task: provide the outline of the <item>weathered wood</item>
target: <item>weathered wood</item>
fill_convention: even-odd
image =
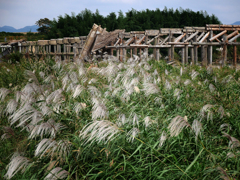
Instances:
[[[133,53],[135,54],[133,55],[137,55],[137,48],[136,44],[137,42],[137,38],[135,34],[134,41],[134,45],[135,45]],[[133,46],[132,45],[132,47],[133,47]]]
[[[117,40],[114,45],[115,46],[117,46],[119,44],[120,40],[120,38],[117,38]]]
[[[203,45],[201,47],[201,58],[202,64],[203,66],[207,66],[207,54],[206,47],[207,46]]]
[[[149,57],[148,56],[148,48],[145,48],[144,50],[145,56]],[[148,35],[144,35],[146,36],[145,40],[145,44],[147,44],[148,40]]]
[[[168,36],[159,44],[161,45],[167,42],[169,38],[169,36]]]
[[[208,61],[211,66],[212,64],[212,60],[213,48],[211,44],[209,47],[208,45]],[[208,41],[210,41],[210,40],[213,36],[213,31],[210,31],[210,35]]]
[[[223,36],[223,42],[225,43],[223,47],[223,57],[222,66],[225,66],[227,61],[227,43],[228,41],[227,36],[225,33]]]
[[[211,38],[210,41],[212,41],[221,36],[227,33],[227,30],[225,30],[220,33]]]
[[[196,32],[189,36],[184,42],[186,42],[190,40],[194,37],[200,32],[198,31],[196,31]]]
[[[197,41],[198,41],[204,36],[205,32],[203,32],[199,35],[201,36],[198,36]]]
[[[182,34],[182,29],[180,28],[160,28],[160,33],[165,34],[165,33],[168,34],[171,32],[173,34]]]
[[[145,35],[152,36],[157,36],[159,34],[159,30],[145,30]]]
[[[184,44],[181,50],[181,56],[182,64],[185,65],[185,46]],[[185,41],[185,37],[183,37],[182,40],[183,43]]]
[[[181,35],[176,38],[174,42],[176,42],[176,43],[180,41],[182,38],[186,36],[186,33],[185,33]]]
[[[163,34],[159,34],[153,38],[146,43],[149,44],[155,40],[157,38]]]
[[[198,46],[196,45],[194,45],[194,64],[197,65],[198,65]],[[197,40],[197,36],[194,37],[194,42],[198,41]]]
[[[238,31],[235,31],[233,32],[227,36],[228,39],[232,38],[234,36],[239,34]]]
[[[209,32],[205,34],[203,38],[199,41],[201,43],[205,41],[210,34],[210,32]]]
[[[137,40],[136,44],[141,44],[143,40],[144,40],[146,36],[144,35],[143,37],[138,40]]]
[[[237,35],[231,39],[230,38],[229,42],[233,42],[235,40],[240,37],[240,34]]]
[[[84,60],[85,58],[85,57],[89,56],[90,52],[90,50],[94,41],[96,36],[96,32],[98,27],[98,25],[94,24],[91,30],[90,31],[86,41],[79,56],[79,57],[80,60]]]
[[[134,37],[133,37],[129,39],[124,43],[124,45],[128,45],[134,41]]]
[[[237,62],[237,47],[235,44],[233,47],[233,63],[236,68]],[[235,41],[236,43],[236,40]]]

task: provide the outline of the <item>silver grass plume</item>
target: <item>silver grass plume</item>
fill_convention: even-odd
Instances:
[[[133,122],[132,120],[133,126],[137,125],[139,128],[139,123],[137,114],[135,113],[133,113]]]
[[[180,95],[183,91],[180,89],[176,88],[174,91],[174,96],[175,98],[176,96],[178,101],[180,99]]]
[[[213,72],[213,70],[211,66],[208,66],[207,68],[207,72],[208,74],[212,74]]]
[[[3,129],[4,133],[1,137],[2,140],[12,138],[10,137],[15,136],[15,134],[12,128],[7,126],[3,126]]]
[[[146,129],[153,124],[156,123],[155,121],[151,120],[152,119],[148,116],[144,118],[145,129]]]
[[[92,119],[96,120],[96,119],[100,118],[101,119],[108,118],[108,114],[109,114],[107,107],[105,105],[103,100],[99,98],[93,96],[92,101],[93,105],[92,110]]]
[[[49,173],[44,179],[45,180],[52,180],[63,179],[67,177],[69,173],[65,170],[60,167],[55,167],[57,168],[52,169]]]
[[[135,128],[133,128],[125,135],[127,136],[127,140],[132,143],[136,137],[137,137],[140,132],[140,130],[139,129],[134,127]]]
[[[168,75],[169,73],[167,69],[165,69],[165,74]]]
[[[188,127],[191,128],[191,126],[188,122],[187,120],[187,116],[183,117],[182,117],[178,115],[179,116],[177,116],[174,118],[172,120],[168,127],[168,128],[170,132],[171,137],[176,136],[178,136],[184,128]]]
[[[230,141],[229,140],[229,145],[228,145],[230,149],[234,149],[235,148],[240,147],[240,143],[239,140],[234,137],[233,137],[228,134],[224,132],[223,133],[224,135],[223,136],[228,138]]]
[[[167,133],[164,131],[163,131],[159,139],[159,147],[163,147],[162,146],[167,139]]]
[[[17,172],[21,170],[22,173],[25,172],[25,171],[30,164],[31,166],[31,161],[27,158],[23,156],[22,156],[17,152],[15,152],[11,158],[10,162],[7,166],[7,172],[4,177],[8,179],[11,179]]]
[[[29,122],[34,125],[41,121],[42,121],[42,113],[38,111],[29,104],[25,104],[24,106],[20,108],[9,117],[9,119],[11,123],[11,125],[19,121],[19,125],[18,123],[17,127],[22,126]]]
[[[0,88],[0,100],[3,101],[4,101],[5,97],[11,92],[9,89],[5,88]]]
[[[143,84],[144,89],[143,89],[145,92],[146,96],[148,96],[152,94],[156,94],[160,92],[160,89],[159,88],[156,84],[145,82]]]
[[[10,100],[9,100],[7,105],[5,111],[7,114],[12,114],[16,111],[18,104],[16,100],[12,99]]]
[[[63,101],[64,97],[62,94],[63,90],[62,89],[58,89],[53,92],[48,96],[47,96],[46,100],[47,104],[55,103],[59,103]]]
[[[102,142],[106,143],[113,140],[115,138],[119,135],[120,131],[117,125],[107,120],[103,120],[99,121],[93,121],[87,124],[82,130],[79,135],[81,139],[84,139],[84,143],[88,143],[88,142],[92,143],[95,141],[99,142],[98,143]]]
[[[44,156],[50,155],[52,158],[55,154],[58,157],[62,157],[64,160],[67,157],[70,151],[70,149],[71,145],[69,141],[65,140],[59,140],[58,142],[55,140],[51,138],[44,138],[46,139],[42,139],[40,143],[38,144],[36,149],[35,152],[35,156],[39,156],[40,158]]]
[[[33,129],[32,129],[30,134],[28,138],[31,139],[32,139],[39,136],[42,138],[44,137],[42,136],[50,136],[51,138],[55,138],[57,133],[61,130],[67,127],[65,127],[65,126],[60,123],[57,123],[53,120],[51,119],[46,122],[44,122],[38,125],[35,125]]]
[[[231,130],[232,129],[231,125],[227,124],[229,123],[225,123],[220,126],[220,131]]]
[[[77,101],[74,105],[74,106],[73,110],[77,113],[75,114],[79,114],[79,112],[87,107],[86,103],[79,103]]]
[[[39,82],[36,76],[34,71],[27,70],[26,69],[25,74],[27,77],[32,79],[35,83],[39,84]]]
[[[121,126],[125,125],[126,121],[127,123],[126,119],[125,114],[120,114],[116,122],[116,123],[118,127],[123,127]]]
[[[209,88],[211,93],[213,93],[216,89],[214,85],[213,84],[209,84]]]
[[[167,90],[171,90],[172,86],[171,88],[171,84],[167,79],[165,83],[165,87]]]
[[[185,86],[189,85],[190,83],[191,85],[191,80],[187,79],[184,83]]]
[[[207,105],[204,105],[200,111],[200,115],[201,119],[206,117],[206,112],[207,114],[207,120],[211,119],[212,121],[213,117],[213,111],[212,113],[211,108],[215,107],[214,106],[210,104],[205,104]]]
[[[192,124],[192,129],[195,134],[196,139],[199,138],[197,137],[201,135],[202,125],[200,121],[199,123],[199,121],[195,119]]]
[[[220,118],[224,118],[223,117],[225,113],[224,114],[224,109],[221,105],[218,110],[219,115],[220,113]]]
[[[223,175],[219,178],[221,178],[225,180],[231,180],[231,178],[229,177],[224,169],[220,167],[217,167],[217,171],[218,169],[221,173]]]
[[[88,90],[89,90],[92,96],[100,97],[101,96],[101,92],[94,86],[88,86]]]
[[[199,74],[199,72],[193,70],[191,74],[191,79],[194,80]]]
[[[84,86],[80,85],[78,85],[73,89],[75,89],[72,96],[74,97],[72,98],[75,98],[79,96],[83,91],[85,89]]]

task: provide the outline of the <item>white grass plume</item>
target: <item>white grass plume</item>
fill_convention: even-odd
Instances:
[[[164,143],[167,139],[167,133],[164,131],[163,131],[159,139],[159,147],[162,147]]]
[[[206,117],[207,114],[207,120],[212,120],[213,118],[213,111],[210,109],[214,107],[214,106],[210,104],[205,104],[207,105],[204,105],[200,111],[200,115],[201,119]]]
[[[106,143],[113,140],[115,138],[119,135],[120,131],[117,125],[107,120],[103,120],[99,121],[93,121],[87,124],[82,130],[79,135],[81,139],[84,139],[84,142],[87,143],[89,142],[92,143],[95,141],[99,142],[98,143],[102,142]]]
[[[186,86],[192,83],[191,80],[187,79],[184,83],[185,87]]]
[[[127,140],[132,143],[136,137],[137,137],[140,132],[140,130],[139,129],[134,127],[135,128],[133,128],[125,135],[127,136]]]
[[[7,172],[4,177],[8,179],[11,179],[17,172],[21,170],[22,173],[25,172],[25,171],[30,164],[31,166],[31,161],[27,158],[23,156],[22,156],[17,152],[15,152],[11,158],[11,160],[9,164],[7,166],[7,170],[8,168]]]
[[[7,114],[12,114],[16,111],[18,104],[16,100],[12,99],[10,100],[9,100],[6,108],[5,111]]]
[[[202,123],[195,119],[192,124],[192,129],[195,134],[196,140],[198,137],[199,135],[200,137],[202,128]]]
[[[199,72],[193,70],[191,74],[191,79],[194,80],[199,74]]]
[[[15,134],[12,128],[7,126],[3,126],[3,131],[4,133],[1,137],[2,140],[12,138],[10,137],[15,136]]]
[[[158,94],[160,91],[159,87],[155,84],[146,82],[144,82],[143,85],[144,89],[143,89],[147,97],[148,96],[152,94]]]
[[[51,119],[46,122],[44,122],[39,125],[35,125],[33,129],[31,130],[31,134],[29,135],[29,139],[32,139],[39,136],[42,138],[44,137],[42,136],[50,136],[51,138],[55,138],[57,133],[61,130],[65,128],[65,126],[60,123],[57,123],[53,120]]]
[[[54,91],[48,96],[47,96],[46,100],[47,104],[56,103],[57,103],[61,102],[64,98],[64,96],[62,94],[63,90],[62,89],[58,89]]]
[[[188,123],[186,115],[185,117],[182,117],[178,115],[179,116],[177,116],[174,118],[172,120],[168,127],[168,128],[170,132],[171,137],[176,136],[178,136],[184,128],[189,127],[191,128],[191,125]]]
[[[4,101],[5,97],[11,92],[9,89],[5,88],[0,88],[0,100],[3,101]]]
[[[108,114],[109,114],[107,107],[105,105],[103,100],[99,98],[93,96],[92,100],[93,104],[92,111],[92,119],[97,120],[95,119],[101,118],[99,119],[104,119],[108,118]]]
[[[11,125],[19,121],[19,125],[18,123],[17,127],[22,126],[28,122],[29,122],[34,125],[41,121],[42,120],[42,116],[41,112],[40,112],[35,109],[30,105],[29,104],[25,104],[24,106],[20,108],[15,112],[11,115],[9,119],[11,123]]]
[[[79,114],[80,111],[83,110],[87,107],[86,103],[80,103],[76,102],[74,105],[74,106],[73,110],[77,113],[75,114]]]
[[[85,89],[84,86],[80,85],[77,85],[75,88],[73,95],[72,94],[73,98],[74,98],[78,97],[83,91]]]
[[[67,177],[69,173],[65,170],[60,167],[55,167],[57,168],[52,169],[49,173],[44,179],[45,180],[52,180],[63,179]]]
[[[234,149],[238,147],[240,147],[240,141],[234,137],[233,137],[228,134],[224,132],[223,133],[224,135],[223,136],[228,138],[230,141],[229,140],[229,145],[228,145],[230,149]]]
[[[174,91],[174,97],[177,97],[177,100],[181,99],[180,98],[180,96],[183,91],[180,89],[176,88]]]
[[[209,84],[209,88],[211,93],[213,93],[216,89],[214,85],[213,84]]]
[[[165,87],[167,90],[171,90],[172,86],[171,88],[171,84],[167,79],[165,83]]]
[[[56,155],[59,157],[63,157],[64,160],[68,155],[70,151],[71,144],[66,140],[59,140],[58,142],[55,140],[51,138],[44,138],[46,139],[42,139],[40,143],[38,144],[36,149],[35,152],[35,156],[39,156],[41,159],[41,157],[50,155],[52,158],[55,154]]]

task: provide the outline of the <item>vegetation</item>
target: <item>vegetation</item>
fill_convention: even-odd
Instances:
[[[162,10],[158,9],[152,10],[147,9],[142,11],[130,10],[124,15],[122,11],[118,11],[118,16],[113,12],[105,17],[101,15],[98,10],[94,13],[87,9],[76,15],[73,12],[71,15],[65,14],[65,16],[60,16],[52,21],[50,32],[48,34],[48,39],[55,38],[81,36],[87,35],[92,27],[93,23],[100,25],[105,28],[106,27],[108,31],[112,31],[116,29],[126,29],[126,31],[139,31],[148,29],[171,28],[181,28],[185,26],[204,26],[207,24],[220,24],[220,22],[215,15],[208,15],[207,12],[199,11],[195,12],[189,9],[185,9],[180,8],[175,10],[171,9],[167,9],[166,7]]]
[[[113,57],[105,56],[102,62],[96,61],[94,56],[92,64],[79,61],[66,63],[47,59],[36,61],[23,59],[19,61],[13,60],[0,64],[0,100],[1,112],[0,131],[1,135],[0,146],[1,155],[0,166],[1,178],[22,179],[178,179],[239,179],[240,133],[239,109],[240,105],[240,71],[226,67],[219,69],[210,67],[206,68],[195,66],[169,66],[163,60],[157,61],[143,54],[140,61],[137,56],[125,62],[120,62]]]

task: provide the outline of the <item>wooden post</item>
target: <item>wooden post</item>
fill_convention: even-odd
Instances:
[[[174,49],[174,45],[171,45],[171,59],[174,60],[174,54],[175,50]],[[171,39],[171,42],[174,42],[175,40],[175,38],[173,36]]]
[[[194,65],[194,48],[192,48],[194,47],[190,48],[190,53],[192,65]]]
[[[212,65],[212,58],[213,46],[209,45],[211,46],[208,46],[208,61],[209,65]],[[210,40],[213,36],[213,31],[210,31],[210,35],[208,39],[208,42],[210,42]]]
[[[137,36],[135,34],[134,41],[135,45],[137,42]],[[137,55],[137,48],[134,48],[134,55]]]
[[[133,54],[132,49],[130,49],[130,53],[131,59],[133,56],[132,57]]]
[[[111,48],[110,51],[110,55],[113,56],[113,48]],[[115,43],[111,42],[111,46],[115,45],[113,44]]]
[[[172,56],[172,51],[171,53],[172,47],[173,46],[175,45],[172,45],[171,48],[168,48],[168,61],[171,61],[173,57]],[[168,42],[172,42],[172,33],[170,30]]]
[[[201,47],[201,58],[202,64],[203,66],[207,66],[207,58],[206,47],[207,46],[203,45]]]
[[[126,48],[123,48],[123,61],[125,62],[127,57],[126,56]]]
[[[117,46],[117,53],[116,56],[118,60],[119,58],[119,48]]]
[[[123,60],[123,49],[121,48],[120,47],[119,52],[120,54],[119,59],[122,63]],[[120,42],[119,42],[121,46],[122,44],[122,37],[120,37]]]
[[[156,58],[155,58],[158,62],[159,60],[159,50],[160,49],[156,48]],[[155,38],[154,44],[157,45],[158,44],[159,38]]]
[[[196,45],[194,45],[194,64],[198,65],[198,46]],[[197,36],[194,37],[194,42],[197,42]]]
[[[146,55],[146,59],[148,56],[148,48],[146,48],[145,47],[144,52]],[[145,37],[146,35],[145,40],[145,44],[147,44],[148,40],[148,35],[146,33]]]
[[[222,63],[223,61],[222,66],[224,66],[226,65],[227,57],[227,44],[226,44],[228,41],[227,36],[225,33],[223,36],[224,47],[223,48],[223,59]]]
[[[155,47],[154,46],[153,51],[154,58],[156,61],[157,57],[157,52]],[[154,45],[157,45],[157,39],[155,37],[154,41]]]
[[[188,64],[189,63],[188,60],[188,45],[185,45],[185,63]],[[188,32],[186,32],[186,35],[185,37],[187,40],[188,36]]]
[[[185,48],[182,48],[181,57],[183,66],[184,64],[185,66]],[[182,40],[183,43],[185,41],[185,37],[183,37]]]
[[[235,44],[233,47],[233,63],[236,68],[237,62],[237,47]],[[233,41],[236,42],[236,40]]]

